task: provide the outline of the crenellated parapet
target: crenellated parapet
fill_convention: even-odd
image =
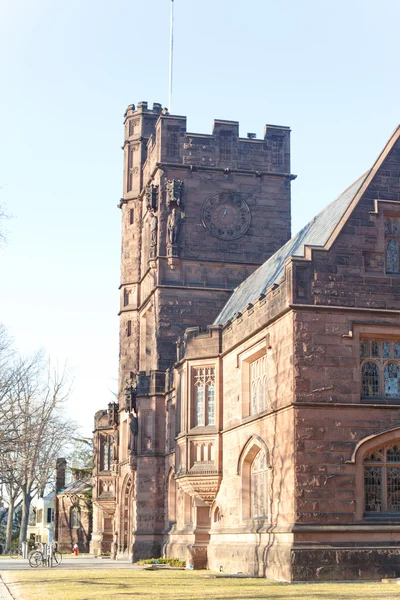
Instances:
[[[186,329],[184,334],[177,339],[177,360],[180,361],[184,359],[201,358],[204,356],[217,356],[221,351],[222,338],[221,337],[222,325],[211,325],[202,330],[200,327],[193,327]]]

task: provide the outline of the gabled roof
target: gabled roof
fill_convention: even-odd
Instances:
[[[92,482],[91,478],[87,478],[83,479],[79,479],[71,483],[58,493],[57,495],[72,495],[83,494],[86,492],[91,490],[92,486]]]
[[[214,324],[223,324],[230,320],[237,312],[241,312],[249,303],[254,303],[260,294],[264,294],[268,288],[282,277],[284,270],[284,263],[290,256],[305,257],[305,246],[316,246],[323,247],[326,243],[354,198],[366,179],[370,170],[358,179],[337,198],[324,209],[300,231],[236,288],[234,292],[215,320]]]

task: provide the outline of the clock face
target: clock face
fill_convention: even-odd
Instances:
[[[239,238],[248,230],[251,220],[250,210],[246,202],[232,192],[220,192],[212,196],[205,201],[202,211],[202,217],[203,223],[207,230],[214,236],[223,240],[233,240]]]

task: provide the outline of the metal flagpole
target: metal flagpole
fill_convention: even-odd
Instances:
[[[168,109],[171,114],[172,112],[172,92],[173,70],[173,36],[174,14],[174,0],[171,0],[170,21],[170,50],[169,73],[169,102]]]

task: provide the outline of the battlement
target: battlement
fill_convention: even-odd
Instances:
[[[290,174],[290,127],[265,124],[263,138],[259,139],[250,132],[247,137],[239,137],[239,122],[219,119],[214,120],[211,134],[187,132],[186,116],[172,115],[158,103],[153,103],[152,109],[148,107],[148,102],[138,102],[137,108],[134,104],[129,105],[124,115],[125,133],[123,147],[127,156],[125,164],[127,184],[126,193],[140,194],[141,184],[136,185],[132,179],[136,175],[144,183],[149,179],[154,170],[160,163],[202,169],[221,169],[229,171],[246,171]]]
[[[209,325],[204,329],[196,327],[187,328],[182,336],[179,337],[177,341],[177,360],[178,362],[186,358],[197,358],[206,355],[218,355],[221,350],[221,336],[222,326],[218,325]]]

